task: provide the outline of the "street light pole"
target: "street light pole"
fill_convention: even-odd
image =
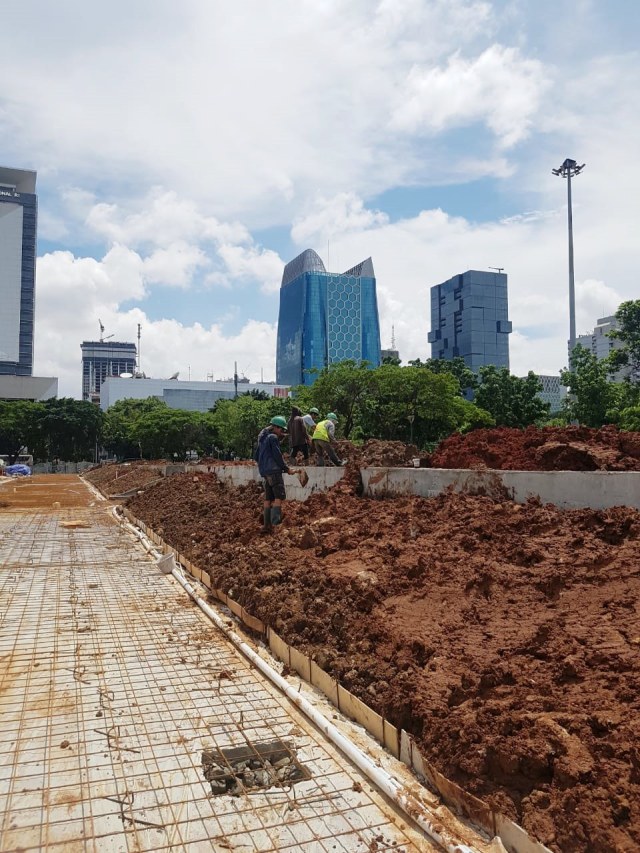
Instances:
[[[586,164],[578,165],[576,161],[571,159],[566,159],[558,169],[552,169],[553,174],[567,179],[568,227],[569,257],[569,319],[570,323],[569,342],[569,358],[574,348],[576,340],[575,301],[574,262],[573,237],[572,203],[571,184],[571,178],[580,174],[584,168]]]

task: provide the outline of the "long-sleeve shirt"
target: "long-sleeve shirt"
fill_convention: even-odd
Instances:
[[[306,444],[308,438],[306,429],[303,418],[300,416],[293,416],[288,420],[289,443],[292,448],[301,446]]]
[[[270,427],[265,427],[258,436],[258,444],[253,458],[257,461],[260,475],[263,476],[281,471],[286,474],[289,469],[282,455],[278,438],[273,432]]]
[[[327,419],[319,422],[316,426],[313,436],[313,440],[322,440],[332,442],[335,438],[335,424],[331,419]]]

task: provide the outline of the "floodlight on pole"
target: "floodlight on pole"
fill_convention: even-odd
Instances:
[[[576,161],[567,158],[558,169],[551,170],[554,175],[567,179],[568,215],[569,266],[569,318],[570,322],[569,345],[569,357],[575,346],[576,338],[575,305],[574,259],[573,242],[572,209],[571,178],[580,174],[584,168],[586,164],[578,165]]]

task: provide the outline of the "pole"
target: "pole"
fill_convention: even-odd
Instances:
[[[569,351],[571,355],[575,346],[576,338],[575,296],[574,265],[573,231],[572,218],[571,171],[569,170],[567,174],[568,206],[568,230],[569,252],[569,316],[570,322]]]
[[[567,158],[559,168],[551,170],[553,175],[567,179],[568,232],[569,254],[569,319],[570,323],[569,338],[569,360],[576,343],[575,291],[573,235],[571,178],[580,174],[584,168],[586,164],[578,165],[575,160]]]

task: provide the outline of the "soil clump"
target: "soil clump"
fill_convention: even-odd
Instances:
[[[533,499],[523,506],[505,500],[451,493],[432,498],[358,499],[345,479],[329,492],[313,494],[305,503],[286,503],[284,523],[272,535],[260,536],[262,494],[257,484],[235,489],[219,482],[212,474],[188,473],[167,478],[128,501],[129,509],[212,577],[212,582],[273,628],[381,714],[416,737],[424,754],[447,776],[521,823],[529,833],[557,852],[576,853],[640,850],[640,575],[638,568],[639,512],[628,508],[561,510]]]
[[[640,471],[640,434],[618,430],[615,426],[607,426],[597,430],[585,427],[549,427],[539,428],[531,426],[523,430],[510,428],[480,429],[463,435],[455,434],[444,440],[430,457],[430,466],[436,468],[486,468],[508,470]]]

